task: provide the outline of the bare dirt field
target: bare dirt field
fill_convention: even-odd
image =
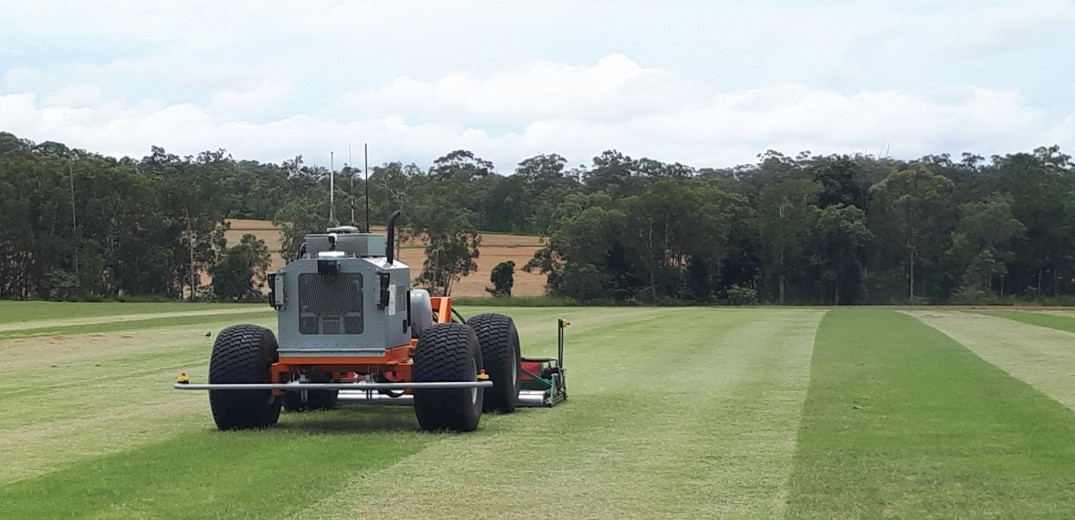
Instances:
[[[480,255],[476,260],[478,267],[477,271],[457,282],[453,288],[452,295],[459,297],[484,297],[489,295],[484,289],[492,285],[489,280],[492,269],[499,263],[509,260],[516,262],[512,295],[517,296],[539,296],[545,294],[545,276],[539,273],[527,273],[521,269],[542,245],[540,237],[532,236],[482,233],[481,238]],[[285,265],[281,254],[281,235],[270,221],[234,219],[229,221],[232,227],[224,234],[229,244],[237,244],[244,234],[250,233],[264,241],[273,255],[272,272]],[[408,241],[401,250],[399,260],[411,267],[414,276],[420,273],[425,256],[420,242]],[[384,227],[373,226],[373,233],[384,232]]]

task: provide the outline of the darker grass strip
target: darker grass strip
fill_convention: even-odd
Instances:
[[[195,325],[204,323],[210,325],[222,322],[240,322],[244,320],[263,320],[274,316],[263,311],[254,311],[249,313],[190,316],[117,321],[109,323],[104,323],[34,328],[0,332],[0,340],[37,336],[72,335],[154,329],[165,327]],[[217,332],[210,327],[209,332]]]
[[[247,307],[252,309],[256,307],[248,304],[191,303],[167,302],[141,303],[101,302],[96,303],[86,302],[11,301],[0,301],[0,323],[26,322],[36,320],[64,318],[68,319],[106,316],[171,312],[182,312],[233,309]]]
[[[1023,323],[1033,325],[1049,328],[1062,331],[1075,333],[1075,318],[1071,317],[1024,311],[975,311],[980,314],[1004,318]]]
[[[420,450],[439,436],[419,433],[410,407],[369,407],[282,417],[278,429],[240,432],[200,431],[183,434],[166,441],[79,463],[41,476],[0,486],[0,517],[16,519],[87,518],[276,518],[298,513],[321,498],[339,490],[346,481],[383,468]]]
[[[828,314],[819,327],[813,352],[811,380],[802,417],[788,501],[787,518],[1057,518],[1069,516],[1075,507],[1075,414],[1045,395],[982,360],[950,338],[907,315],[885,310],[836,310]]]

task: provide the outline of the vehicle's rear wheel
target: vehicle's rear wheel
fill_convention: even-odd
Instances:
[[[412,378],[415,383],[434,382],[476,382],[478,373],[483,369],[481,352],[476,335],[471,327],[456,323],[434,325],[422,331],[415,349]],[[429,389],[415,388],[413,392],[415,413],[421,429],[431,431],[439,430],[472,431],[476,429],[482,412],[484,388]]]
[[[218,334],[212,350],[209,369],[209,384],[270,383],[270,367],[278,358],[278,344],[271,330],[255,325],[235,325],[225,329]],[[275,425],[278,419],[281,407],[281,400],[275,397],[270,390],[209,390],[209,399],[211,410],[218,429],[225,430],[263,428]]]
[[[478,339],[485,368],[494,386],[485,392],[484,411],[497,411],[503,413],[509,413],[515,410],[521,386],[519,363],[521,358],[519,336],[513,320],[508,316],[490,313],[473,316],[467,322],[474,330]]]

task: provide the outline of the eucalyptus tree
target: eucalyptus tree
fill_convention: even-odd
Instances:
[[[784,178],[774,179],[762,185],[758,200],[757,232],[768,278],[776,280],[777,300],[779,304],[785,304],[789,277],[794,271],[803,267],[809,245],[810,236],[816,220],[816,204],[823,187],[810,179],[796,176],[789,176]]]
[[[973,288],[988,292],[992,290],[992,282],[995,277],[1007,275],[1006,263],[1012,260],[1014,256],[1012,249],[1015,240],[1022,236],[1026,228],[1012,213],[1010,195],[993,194],[984,200],[961,205],[959,209],[960,217],[952,236],[952,245],[948,252],[955,264],[956,271],[964,288]]]
[[[831,296],[830,302],[835,305],[856,303],[862,299],[864,290],[863,283],[867,248],[873,236],[866,224],[864,211],[856,206],[839,203],[818,210],[815,215],[815,225],[812,235],[812,257],[820,271],[820,279]]]
[[[251,234],[244,234],[238,244],[230,246],[223,244],[216,250],[217,258],[209,270],[213,280],[212,284],[213,294],[218,299],[229,301],[243,301],[261,298],[266,279],[266,273],[271,263],[271,254],[264,241]]]
[[[916,273],[916,267],[925,261],[933,265],[947,247],[956,214],[950,202],[954,191],[954,184],[944,177],[930,172],[921,167],[893,172],[882,181],[870,188],[871,202],[867,215],[870,228],[879,245],[877,259],[883,259],[890,251],[894,256],[903,258],[902,266],[906,275],[906,294],[909,301],[915,301],[917,295],[925,294],[921,287],[916,294],[916,280],[922,276]]]
[[[993,165],[986,170],[990,189],[1010,196],[1012,215],[1025,226],[1025,232],[1008,265],[1008,281],[1014,289],[1025,292],[1059,294],[1062,287],[1069,285],[1072,274],[1071,266],[1075,261],[1075,228],[1068,216],[1072,207],[1070,200],[1075,189],[1075,168],[1068,157],[1056,147],[1040,147],[1029,153],[1020,153],[992,157]]]

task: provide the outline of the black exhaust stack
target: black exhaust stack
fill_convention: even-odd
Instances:
[[[387,223],[386,252],[387,263],[390,265],[394,263],[394,252],[395,246],[394,242],[395,238],[395,222],[401,214],[399,210],[395,210],[390,216]]]

